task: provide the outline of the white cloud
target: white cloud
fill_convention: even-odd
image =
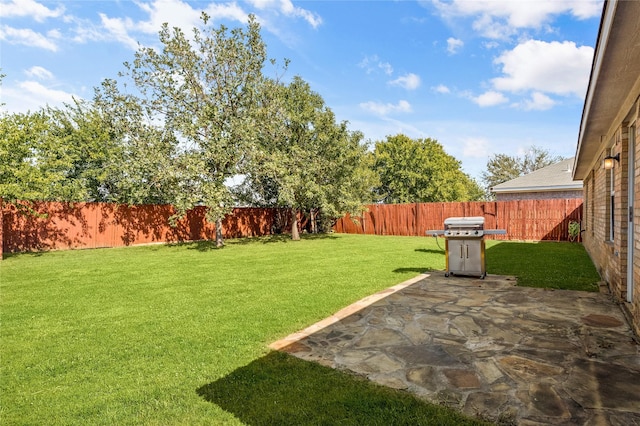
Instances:
[[[41,104],[47,103],[48,104],[60,104],[64,102],[71,102],[73,98],[72,94],[60,90],[52,89],[46,87],[40,83],[33,81],[24,81],[18,85],[26,94],[34,96],[41,99]]]
[[[582,20],[600,16],[602,12],[603,8],[603,0],[594,0],[590,1],[580,0],[574,0],[569,2],[569,4],[571,7],[571,14],[577,18]]]
[[[464,46],[464,42],[462,40],[451,37],[447,39],[447,51],[451,54],[455,54]]]
[[[104,36],[108,39],[114,40],[119,42],[134,50],[137,50],[139,46],[136,40],[129,35],[129,29],[133,27],[133,23],[130,19],[110,18],[104,14],[100,13],[99,15],[101,20],[102,25],[107,32]]]
[[[75,41],[82,41],[85,36],[93,40],[114,40],[123,44],[132,49],[137,50],[138,44],[135,34],[145,34],[154,35],[158,33],[164,23],[168,23],[169,27],[178,27],[189,37],[192,33],[192,28],[201,26],[201,9],[195,9],[185,2],[180,0],[155,0],[148,3],[136,2],[142,11],[147,13],[149,19],[137,21],[127,18],[113,18],[102,13],[100,14],[102,29],[92,28],[90,23],[84,23],[78,26]],[[235,2],[227,3],[211,2],[204,11],[209,15],[212,21],[223,19],[228,19],[246,23],[249,15]]]
[[[37,78],[41,80],[49,80],[53,79],[53,74],[48,70],[42,67],[38,66],[34,66],[24,72],[28,75],[28,76]]]
[[[8,112],[18,112],[35,111],[47,105],[54,107],[62,106],[63,103],[69,103],[73,102],[74,95],[61,90],[53,89],[35,81],[23,81],[10,86],[2,86],[2,99],[5,104],[2,109]]]
[[[449,88],[446,86],[441,84],[437,86],[432,88],[432,90],[438,93],[443,94],[448,94],[451,92]]]
[[[414,90],[418,88],[421,84],[421,80],[419,76],[413,73],[409,73],[389,82],[390,85],[394,85],[402,87],[408,90]]]
[[[388,63],[381,63],[378,65],[380,69],[382,69],[385,74],[387,75],[391,75],[393,72],[393,67]]]
[[[488,42],[484,42],[483,45],[486,49],[493,49],[498,47],[499,45],[500,44],[494,41],[486,41]]]
[[[248,1],[257,8],[262,10],[269,9],[275,9],[287,16],[294,17],[301,17],[306,21],[314,28],[316,28],[322,24],[322,18],[318,15],[312,12],[302,8],[294,6],[291,0],[250,0]]]
[[[495,106],[506,102],[509,100],[502,93],[495,91],[490,90],[476,97],[471,98],[473,102],[482,107]]]
[[[56,18],[62,15],[65,10],[63,6],[59,6],[55,9],[50,9],[34,0],[10,0],[12,1],[2,3],[0,9],[0,17],[27,17],[32,18],[38,22],[42,22],[48,18]]]
[[[553,107],[556,102],[552,99],[544,94],[539,92],[533,92],[530,99],[525,102],[524,107],[525,110],[547,110]]]
[[[484,15],[474,21],[472,25],[473,29],[484,37],[491,39],[507,39],[517,33],[517,29],[507,24],[495,19],[489,15]]]
[[[148,15],[147,19],[134,21],[129,18],[119,18],[111,17],[101,14],[101,18],[106,34],[102,34],[88,25],[77,29],[78,35],[75,39],[79,39],[86,34],[94,40],[106,40],[111,39],[122,43],[131,48],[137,49],[139,38],[135,34],[143,34],[152,35],[157,33],[165,22],[171,27],[178,27],[190,38],[192,28],[201,26],[201,14],[202,8],[198,7],[201,3],[197,3],[195,8],[185,1],[181,0],[154,0],[150,2],[136,2],[140,9]],[[271,12],[290,18],[302,18],[314,28],[322,24],[322,17],[308,10],[294,6],[291,0],[252,0],[248,2],[260,11]],[[242,8],[239,2],[224,2],[212,1],[202,7],[213,22],[225,19],[242,23],[247,23],[249,13]],[[265,17],[256,17],[264,28],[282,38],[281,31],[282,27],[268,22]]]
[[[464,157],[471,158],[485,158],[489,156],[490,152],[490,144],[488,140],[484,138],[480,137],[467,137],[462,139],[463,144],[462,151]]]
[[[49,38],[54,37],[59,33],[53,32],[48,33],[48,36],[38,33],[30,29],[19,29],[7,26],[0,26],[0,40],[4,41],[10,44],[18,44],[45,49],[45,50],[56,51],[58,50],[58,45]]]
[[[365,69],[366,73],[369,74],[374,72],[378,70],[382,70],[386,75],[391,75],[393,72],[393,67],[387,62],[383,62],[376,54],[371,56],[367,56],[357,65],[361,68]]]
[[[547,42],[535,40],[530,40],[516,46],[513,50],[503,52],[494,62],[502,65],[502,72],[505,76],[492,79],[493,86],[497,90],[514,92],[532,90],[562,95],[568,95],[572,94],[580,97],[584,96],[588,82],[593,54],[593,48],[586,46],[578,47],[572,42]]]
[[[190,35],[190,29],[197,25],[199,22],[201,11],[193,9],[189,4],[179,0],[156,0],[149,3],[138,3],[138,6],[149,15],[149,19],[133,24],[131,20],[127,19],[124,27],[149,34],[154,34],[159,31],[163,23],[168,23],[170,27],[178,27],[186,31]],[[213,20],[217,17],[212,15]],[[215,6],[214,2],[211,6]]]
[[[215,20],[227,19],[243,23],[246,23],[248,19],[248,13],[246,12],[239,6],[235,2],[229,3],[224,3],[212,2],[205,11],[209,15]],[[198,21],[193,24],[200,23]],[[198,20],[199,18],[199,12],[198,14]]]
[[[519,29],[541,29],[555,16],[563,14],[570,14],[579,19],[585,19],[599,16],[602,10],[602,0],[580,0],[566,1],[548,0],[526,1],[500,0],[455,0],[451,1],[433,0],[431,1],[444,18],[449,19],[460,17],[473,17],[473,28],[485,37],[498,39],[511,36]]]
[[[413,111],[410,103],[405,100],[401,100],[396,104],[386,103],[380,103],[371,101],[369,102],[359,104],[360,107],[365,110],[383,116],[392,113],[405,113]]]

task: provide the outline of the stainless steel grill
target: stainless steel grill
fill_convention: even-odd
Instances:
[[[506,234],[506,230],[494,229],[488,230],[484,229],[484,217],[451,217],[444,220],[444,230],[428,230],[425,234],[436,236],[441,235],[445,236],[446,271],[444,276],[457,275],[478,276],[483,279],[486,277],[485,260],[485,246],[484,235]]]

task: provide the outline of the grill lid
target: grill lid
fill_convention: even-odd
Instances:
[[[444,220],[444,224],[445,230],[454,228],[459,229],[474,229],[480,230],[484,228],[484,217],[451,217]]]

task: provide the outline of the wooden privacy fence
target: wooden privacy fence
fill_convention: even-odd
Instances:
[[[206,207],[198,207],[192,210],[172,228],[169,224],[169,218],[175,211],[171,205],[141,205],[133,206],[103,203],[77,203],[43,202],[31,203],[32,214],[24,214],[11,204],[3,204],[0,198],[0,245],[3,253],[84,248],[113,247],[152,243],[209,240],[215,239],[215,225],[206,220]],[[516,240],[568,240],[569,221],[582,221],[582,199],[550,199],[491,202],[427,203],[388,205],[369,205],[366,212],[354,222],[349,216],[339,219],[334,227],[335,232],[361,234],[423,236],[427,229],[441,229],[445,218],[455,216],[484,216],[486,229],[506,229],[507,235],[490,236],[486,238]],[[223,234],[225,238],[249,237],[278,233],[290,230],[290,213],[288,209],[261,208],[237,208],[223,220]]]
[[[178,221],[175,227],[169,226],[169,217],[176,213],[171,205],[139,205],[133,206],[103,203],[81,203],[37,202],[29,204],[33,212],[24,215],[15,205],[9,204],[0,205],[2,216],[0,234],[0,245],[4,253],[67,249],[129,246],[148,243],[211,240],[215,239],[215,224],[206,220],[206,207],[197,207],[187,212],[186,217]],[[244,237],[273,234],[287,228],[289,221],[289,211],[282,209],[256,208],[237,208],[223,220],[223,237],[228,238]]]
[[[348,216],[338,220],[334,228],[335,232],[346,233],[384,235],[423,236],[428,229],[442,229],[446,218],[450,217],[481,216],[485,218],[485,229],[506,229],[506,235],[486,236],[490,239],[537,241],[543,240],[564,241],[569,240],[569,222],[574,221],[581,222],[582,214],[582,199],[568,199],[521,200],[511,201],[430,203],[382,205],[369,205],[361,217],[356,217],[355,222]]]

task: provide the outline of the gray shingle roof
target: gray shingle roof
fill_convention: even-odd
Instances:
[[[528,174],[495,186],[491,190],[495,193],[526,192],[580,190],[583,188],[583,181],[572,181],[572,171],[575,157],[573,157],[534,171]]]

